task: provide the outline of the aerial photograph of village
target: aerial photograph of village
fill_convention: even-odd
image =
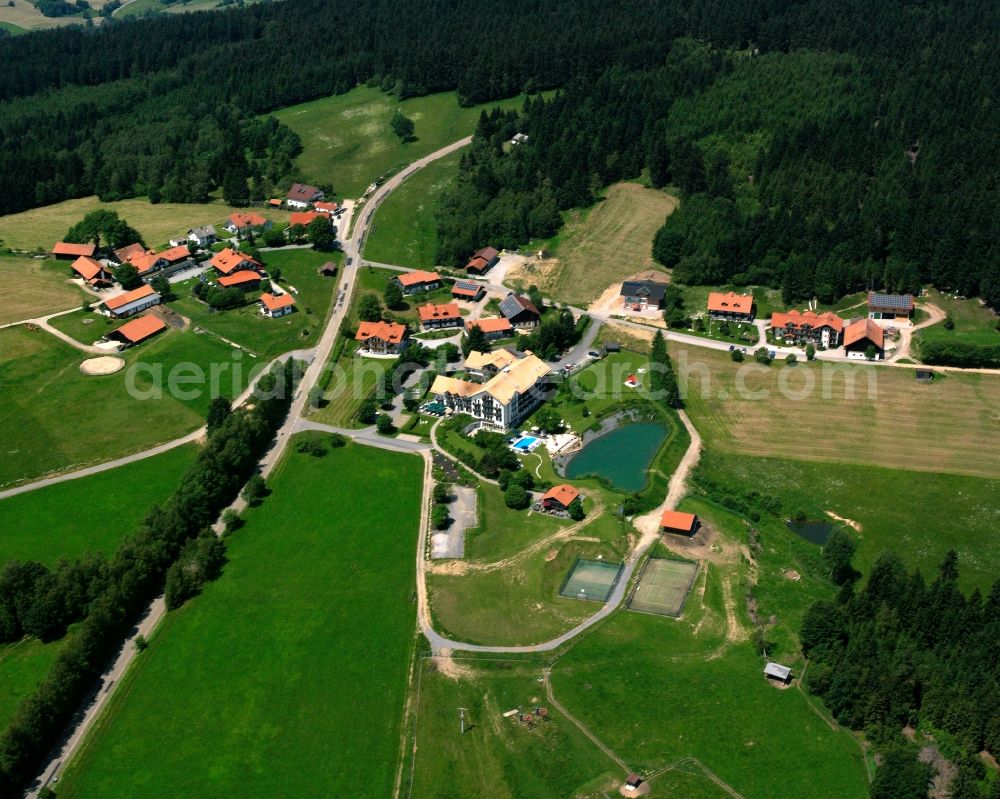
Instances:
[[[986,0],[410,0],[0,0],[0,799],[152,799],[358,797],[408,799],[1000,799],[1000,4]]]

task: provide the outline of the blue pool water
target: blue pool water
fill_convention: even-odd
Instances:
[[[529,436],[525,436],[514,442],[512,446],[516,449],[521,451],[528,452],[537,444],[538,440],[537,438]]]

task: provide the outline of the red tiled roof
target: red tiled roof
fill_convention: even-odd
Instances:
[[[328,202],[320,201],[314,203],[314,206],[317,211],[328,214],[331,214],[338,209],[338,204],[335,202]]]
[[[808,326],[814,329],[820,327],[827,326],[838,332],[844,329],[844,321],[838,316],[829,311],[819,315],[809,310],[803,313],[795,310],[786,313],[778,312],[772,314],[771,321],[771,329],[798,328]]]
[[[696,519],[694,514],[670,510],[663,511],[660,524],[662,528],[678,529],[689,531],[693,529]]]
[[[444,319],[458,319],[462,316],[456,303],[437,304],[429,303],[418,308],[419,317],[422,322]]]
[[[309,202],[313,200],[322,193],[318,188],[307,184],[295,183],[291,187],[286,195],[287,199],[305,202]]]
[[[130,263],[136,268],[140,275],[152,270],[161,257],[158,254],[151,250],[146,253],[132,257]]]
[[[294,298],[289,294],[275,295],[266,292],[260,295],[260,301],[268,310],[272,311],[291,306],[295,304]]]
[[[567,484],[561,484],[552,487],[542,497],[543,502],[547,500],[554,500],[560,503],[563,507],[567,507],[576,499],[580,496],[580,492],[575,488]]]
[[[148,314],[129,321],[113,332],[121,335],[133,343],[137,343],[167,328],[167,326],[163,321],[154,315]]]
[[[314,220],[318,218],[329,220],[329,215],[315,211],[307,211],[305,212],[293,212],[290,216],[289,226],[300,225],[306,226]]]
[[[105,307],[113,311],[130,303],[144,298],[153,295],[155,292],[151,285],[146,284],[138,288],[115,297],[109,299],[104,302]]]
[[[115,257],[122,263],[131,261],[131,259],[138,255],[141,255],[147,252],[145,246],[137,242],[118,249],[114,250]]]
[[[230,248],[225,248],[214,256],[209,263],[222,274],[228,274],[238,269],[243,263],[248,262],[257,266],[262,265],[248,255]]]
[[[486,319],[471,320],[466,322],[466,329],[470,331],[474,327],[478,327],[485,333],[511,332],[513,329],[511,322],[505,318],[484,318]]]
[[[84,244],[61,242],[57,242],[52,249],[52,255],[62,255],[85,256],[92,257],[96,251],[96,245],[92,244]]]
[[[754,300],[752,295],[741,295],[734,292],[723,293],[719,292],[710,292],[708,299],[708,304],[707,306],[709,311],[746,314],[751,313]]]
[[[248,270],[241,270],[218,278],[217,283],[223,287],[231,287],[261,280],[261,275],[256,272]]]
[[[191,253],[187,245],[180,245],[161,252],[159,257],[172,264],[190,257]]]
[[[93,258],[86,256],[81,256],[72,263],[71,268],[87,281],[91,280],[105,270],[103,266]]]
[[[433,272],[421,270],[401,273],[395,277],[403,287],[407,287],[440,281],[440,276],[437,272]]]
[[[452,288],[451,292],[453,296],[468,297],[476,297],[484,290],[480,285],[470,286],[464,286],[457,283]]]
[[[283,202],[283,200],[279,198],[273,198],[268,200],[268,205],[271,207],[276,207],[280,208]]]
[[[360,322],[356,336],[356,341],[363,342],[371,338],[377,338],[388,343],[396,344],[402,341],[406,332],[406,327],[401,324],[384,321],[376,322]]]
[[[867,339],[879,349],[884,349],[884,330],[875,322],[869,319],[865,318],[857,321],[847,326],[844,333],[844,347],[848,346],[862,340]]]
[[[492,247],[485,247],[477,252],[474,257],[483,259],[489,261],[495,258],[499,255],[499,251]]]
[[[265,217],[255,213],[236,212],[230,215],[229,220],[233,225],[239,229],[250,227],[256,227],[263,226],[267,221]]]

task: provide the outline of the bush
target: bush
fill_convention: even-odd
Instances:
[[[211,530],[204,530],[197,538],[185,545],[179,557],[169,568],[166,579],[165,598],[166,608],[170,610],[178,608],[189,598],[198,593],[205,582],[212,580],[219,574],[225,559],[225,547],[221,540],[213,534]]]
[[[785,363],[789,365],[796,363],[797,359],[796,355],[793,353],[789,353],[785,359]]]
[[[738,349],[733,349],[730,354],[732,361],[740,363],[744,361],[744,355],[742,351]]]
[[[504,493],[505,505],[511,509],[520,510],[527,508],[530,504],[530,496],[524,488],[516,483],[511,483]]]
[[[578,497],[570,503],[567,509],[570,518],[576,521],[582,521],[586,515],[579,497]]]
[[[345,446],[348,440],[346,436],[338,433],[334,433],[329,436],[329,443],[332,448],[341,448]]]
[[[395,430],[391,417],[386,414],[378,414],[376,421],[376,427],[379,434],[386,435],[390,434]]]
[[[243,499],[250,505],[257,505],[268,494],[266,483],[263,477],[259,474],[254,474],[248,481],[242,492]]]
[[[359,421],[364,424],[371,424],[375,423],[377,416],[377,406],[374,400],[370,398],[363,401],[359,408],[357,416]]]
[[[434,528],[438,530],[442,530],[447,528],[451,520],[446,506],[438,504],[432,508],[431,515],[431,521]]]
[[[435,484],[433,491],[433,499],[435,503],[442,504],[448,504],[452,499],[451,489],[452,489],[451,483],[439,482]]]
[[[754,354],[754,358],[756,362],[764,365],[768,365],[771,363],[772,359],[767,348],[765,347],[759,347]]]
[[[813,344],[809,343],[805,349],[805,354],[808,361],[811,361],[815,358],[816,350]]]
[[[307,435],[298,438],[296,442],[296,452],[310,455],[314,457],[322,457],[327,453],[327,449],[320,438],[315,436]]]

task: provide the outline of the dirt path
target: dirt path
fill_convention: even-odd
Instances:
[[[929,318],[920,323],[908,328],[900,328],[900,340],[895,352],[892,357],[893,361],[903,358],[912,358],[911,353],[913,334],[917,331],[943,321],[946,316],[945,312],[937,306],[930,303],[921,306],[929,313]]]
[[[568,720],[576,726],[590,741],[627,774],[631,772],[630,767],[608,747],[587,727],[567,710],[555,697],[552,689],[550,677],[551,668],[546,668],[543,673],[543,678],[548,702]]]

